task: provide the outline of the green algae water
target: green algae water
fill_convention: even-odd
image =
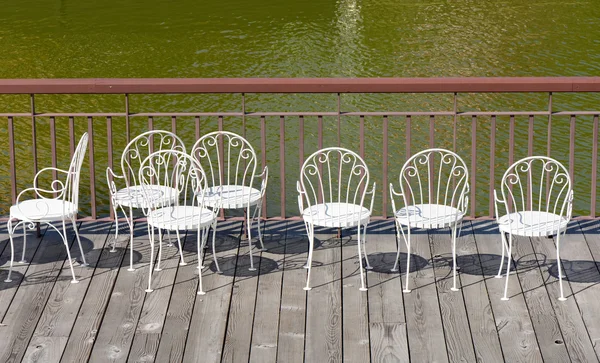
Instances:
[[[461,1],[344,0],[256,1],[77,0],[4,0],[0,6],[0,78],[174,77],[399,77],[600,76],[600,1],[505,1],[501,2]],[[286,119],[286,181],[279,179],[279,117],[267,118],[267,162],[271,170],[268,215],[280,214],[279,184],[285,183],[287,194],[286,215],[298,214],[294,189],[299,167],[297,118]],[[240,95],[132,95],[130,111],[241,111]],[[452,111],[452,97],[447,95],[342,95],[342,110]],[[574,214],[588,214],[590,208],[592,117],[577,117]],[[334,95],[246,95],[247,111],[335,111],[337,106]],[[36,112],[124,112],[124,96],[40,96],[36,98]],[[547,94],[510,95],[459,95],[459,110],[546,110]],[[489,168],[489,119],[479,117],[477,127],[477,215],[488,214]],[[366,118],[366,160],[377,183],[376,213],[382,214],[382,145],[382,118]],[[15,118],[18,190],[29,186],[32,178],[31,119]],[[94,119],[97,200],[99,216],[108,214],[108,192],[103,174],[107,163],[106,119]],[[390,118],[389,179],[395,179],[405,158],[404,118]],[[10,205],[7,118],[0,118],[0,141],[4,145],[0,169],[0,211],[5,215]],[[600,110],[600,95],[556,95],[553,100],[553,110]],[[569,118],[553,117],[552,156],[567,164]],[[508,164],[508,118],[497,118],[496,185]],[[48,118],[40,117],[37,121],[38,167],[51,166]],[[458,121],[458,151],[471,166],[471,117],[460,117]],[[358,151],[358,118],[342,118],[341,145]],[[428,146],[428,118],[413,118],[413,153]],[[68,119],[56,118],[60,167],[68,164]],[[29,112],[28,96],[0,96],[0,113]],[[436,118],[436,146],[452,148],[452,118]],[[534,153],[546,154],[547,117],[534,118]],[[515,159],[526,156],[528,119],[517,117]],[[125,143],[124,119],[113,118],[115,164]],[[189,148],[195,140],[193,118],[179,118],[177,128]],[[306,117],[306,153],[316,150],[316,119]],[[258,150],[260,143],[260,120],[247,118],[247,137]],[[83,216],[89,213],[89,170],[84,169],[80,203]],[[337,144],[337,120],[325,118],[325,147]],[[131,135],[147,130],[147,118],[132,118]],[[241,119],[225,118],[226,129],[241,133]],[[215,118],[202,118],[202,132],[216,130]],[[88,129],[86,118],[75,118],[77,136]],[[170,128],[170,118],[155,118],[155,128]]]

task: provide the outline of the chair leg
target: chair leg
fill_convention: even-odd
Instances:
[[[303,268],[308,269],[309,267],[310,262],[312,259],[312,249],[310,249],[310,242],[309,243],[309,251],[307,256],[307,260],[305,264],[304,263]],[[309,238],[309,242],[310,240],[310,226],[308,223],[304,222],[306,230],[307,230],[307,237]]]
[[[64,218],[62,221],[63,232],[61,236],[67,252],[67,256],[69,263],[73,279],[70,283],[77,283],[79,282],[76,277],[74,271],[71,254],[70,253],[70,248],[68,244],[67,238],[66,225]],[[56,231],[60,234],[58,230]]]
[[[133,266],[133,251],[134,253],[133,246],[133,242],[134,238],[133,237],[134,231],[133,226],[134,228],[133,221],[133,217],[132,208],[129,208],[129,219],[128,221],[126,216],[126,220],[129,226],[130,232],[130,243],[129,241],[130,249],[130,268],[127,270],[131,272],[135,270]],[[149,230],[152,227],[148,227]]]
[[[23,232],[23,247],[21,261],[20,259],[19,263],[27,263],[26,258],[25,260],[26,246],[26,223],[24,223],[22,224]]]
[[[404,233],[400,224],[396,223],[396,228],[397,248],[397,252],[395,262],[393,267],[391,270],[392,272],[396,272],[400,269],[398,269],[400,253],[400,231],[402,231],[402,236],[404,239],[406,245],[406,238],[404,237]]]
[[[114,239],[111,250],[109,252],[113,253],[116,252],[116,247],[118,240],[119,230],[118,211],[118,207],[114,202],[112,206],[114,216],[115,218],[115,234]]]
[[[308,237],[309,239],[309,248],[307,266],[308,271],[307,272],[307,276],[306,285],[304,288],[305,291],[311,290],[310,283],[310,276],[312,264],[312,256],[314,244],[314,226],[310,224],[306,223]]]
[[[564,295],[562,280],[563,276],[562,271],[562,265],[560,259],[560,232],[556,235],[557,240],[556,244],[557,252],[557,267],[559,276],[560,296],[558,300],[560,301],[564,301],[568,300],[564,297]]]
[[[252,247],[251,225],[252,217],[250,213],[249,206],[246,212],[247,220],[247,235],[249,248],[250,262],[250,266],[249,271],[255,271],[256,269],[253,262]]]
[[[368,256],[366,250],[366,239],[367,235],[366,233],[367,225],[365,225],[363,230],[363,234],[362,243],[363,243],[362,248],[366,264],[366,265],[365,269],[370,270],[374,269],[373,268],[370,264],[368,258]]]
[[[501,232],[501,237],[502,251],[502,255],[499,268],[498,273],[495,277],[496,278],[502,278],[502,270],[504,262],[505,253],[506,243],[506,236],[504,232]]]
[[[166,246],[170,247],[173,247],[173,245],[171,237],[170,230],[167,229],[167,230],[168,245]]]
[[[216,253],[216,245],[215,247],[216,239],[217,223],[216,219],[213,223],[212,227],[213,231],[212,236],[212,246],[213,258],[218,275],[219,274],[223,273],[220,269]]]
[[[158,229],[159,247],[158,258],[157,265],[155,269],[155,271],[161,271],[160,265],[162,257],[162,251],[163,239],[162,237],[163,233],[161,229]]]
[[[76,237],[80,251],[81,255],[82,263],[83,261],[82,266],[88,266],[88,264],[86,261],[84,252],[82,246],[75,219],[73,217],[71,220]]]
[[[205,232],[207,228],[203,229],[202,237],[199,229],[197,232],[197,244],[198,262],[199,284],[199,285],[197,293],[199,295],[205,295],[205,293],[203,289],[202,280],[202,264],[201,251],[203,250],[204,238],[204,232]]]
[[[512,241],[513,239],[512,234],[509,234],[509,242],[507,254],[508,259],[507,263],[506,272],[506,277],[504,293],[503,299],[502,297],[501,300],[506,301],[510,299],[507,296],[508,285],[508,281],[510,272],[511,259],[512,255]]]
[[[450,291],[459,291],[456,284],[457,278],[457,267],[456,252],[457,226],[453,226],[455,227],[451,229],[452,239],[452,243],[453,265],[453,286]]]
[[[411,240],[410,242],[411,232],[410,227],[408,227],[407,235],[405,239],[406,240],[407,248],[407,257],[406,278],[406,284],[404,289],[403,290],[404,293],[410,293],[411,291],[409,288],[409,282],[410,262],[410,256],[411,258],[410,250]]]
[[[262,202],[260,202],[255,209],[253,217],[253,219],[256,219],[257,223],[257,229],[258,237],[261,247],[261,251],[267,251],[267,250],[264,245],[263,238],[261,230],[261,219],[260,219],[262,208]]]
[[[7,277],[4,281],[5,282],[11,282],[11,275],[13,267],[14,257],[14,248],[13,235],[14,231],[12,227],[12,216],[11,219],[8,220],[7,224],[7,228],[9,235],[9,239],[11,250],[11,257],[9,271]]]
[[[144,291],[148,292],[152,292],[153,291],[151,287],[151,282],[153,270],[154,260],[154,243],[155,235],[154,228],[150,226],[149,227],[150,233],[149,238],[150,236],[150,242],[151,254],[149,264],[148,286],[148,288]]]
[[[181,241],[179,230],[176,230],[176,234],[179,250],[180,257],[180,261],[179,265],[182,266],[188,265],[185,263],[183,253]]]
[[[363,265],[362,260],[361,243],[362,245],[361,238],[361,231],[360,224],[357,229],[358,239],[358,244],[357,242],[358,248],[358,253],[359,263],[361,282],[361,287],[358,289],[361,291],[367,291],[367,289],[365,286],[365,281]]]

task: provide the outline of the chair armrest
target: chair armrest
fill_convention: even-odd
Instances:
[[[265,166],[261,174],[255,176],[255,178],[262,178],[261,187],[260,192],[261,190],[261,198],[264,197],[264,193],[265,194],[268,182],[268,166]]]
[[[51,167],[47,167],[38,171],[34,177],[33,182],[33,188],[38,189],[43,192],[45,192],[45,188],[40,188],[39,183],[39,178],[45,174],[52,172],[56,172],[62,174],[66,177],[70,174],[70,172],[62,169]],[[65,182],[59,179],[53,179],[49,186],[50,189],[54,190],[58,185],[59,189],[64,188]],[[44,197],[41,194],[40,197]]]
[[[494,203],[496,219],[497,223],[499,220],[500,216],[499,212],[498,207],[499,204],[503,204],[505,208],[505,210],[508,214],[508,206],[507,206],[505,201],[499,198],[498,195],[497,191],[494,188]]]
[[[112,198],[116,194],[118,189],[117,188],[115,183],[115,179],[123,179],[124,181],[125,177],[124,176],[118,175],[109,167],[107,167],[106,172],[107,185],[109,186],[109,192]]]
[[[397,211],[395,203],[395,198],[393,197],[397,197],[401,196],[404,197],[403,193],[400,193],[396,192],[394,188],[392,183],[390,183],[389,186],[391,202],[392,204],[393,213],[394,217]]]
[[[297,181],[296,186],[297,192],[299,193],[298,196],[298,203],[300,214],[302,214],[304,210],[303,195],[306,196],[306,192],[303,190],[301,185],[299,181]]]
[[[373,182],[373,186],[370,192],[366,192],[367,195],[371,195],[370,210],[371,214],[372,214],[374,203],[374,199],[376,188],[376,182]]]

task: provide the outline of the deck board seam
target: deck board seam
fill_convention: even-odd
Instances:
[[[283,299],[283,292],[285,268],[286,259],[287,243],[288,239],[287,238],[287,233],[288,229],[287,229],[289,222],[285,222],[285,230],[283,234],[284,238],[284,250],[282,264],[280,293],[279,304],[279,310],[277,328],[276,340],[275,355],[277,362],[279,351],[279,341],[281,321],[281,310]],[[258,283],[257,286],[258,289]],[[266,226],[266,221],[265,224]],[[257,294],[258,296],[258,291]]]
[[[573,360],[569,351],[568,344],[564,343],[566,342],[562,327],[558,318],[557,312],[552,303],[550,301],[550,305],[554,314],[554,318],[556,319],[557,324],[565,349],[570,360],[572,362]],[[542,273],[543,271],[539,259],[536,258],[536,264],[539,271],[540,276],[542,280],[543,287],[549,300],[557,297],[552,297],[548,289],[548,285],[549,279],[544,279]],[[531,236],[528,240],[535,255],[537,255],[536,247],[535,249]],[[555,250],[556,248],[556,244],[553,237],[552,240]],[[572,291],[570,284],[569,283],[569,288]],[[574,296],[571,297],[574,298]],[[587,328],[586,331],[587,334]]]
[[[494,311],[493,305],[491,301],[492,297],[490,296],[489,289],[487,283],[488,278],[485,276],[482,263],[480,257],[481,255],[479,249],[479,245],[478,245],[475,231],[475,227],[472,221],[468,221],[471,226],[471,232],[473,235],[477,252],[477,258],[479,262],[480,269],[489,303],[491,315],[494,322],[494,326],[496,331],[496,336],[498,340],[501,354],[502,354],[503,361],[507,362],[506,361],[506,357],[503,346],[502,346],[500,337],[500,333]],[[493,275],[491,278],[495,278]]]
[[[434,271],[432,271],[433,279],[433,284],[436,290],[436,295],[435,295],[440,316],[442,331],[445,343],[446,353],[447,358],[449,363],[451,361],[450,348],[447,343],[446,334],[446,328],[444,322],[444,317],[441,305],[440,298],[440,292],[438,288],[438,283],[437,285],[438,280],[436,276]],[[427,230],[427,238],[428,246],[431,258],[431,269],[435,270],[434,256],[435,256],[433,249],[433,238],[429,230]],[[465,308],[466,311],[466,305]]]
[[[222,338],[220,362],[223,362],[224,355],[225,351],[225,347],[227,340],[228,333],[227,333],[229,325],[230,319],[231,307],[234,295],[233,290],[236,282],[237,270],[239,266],[238,262],[240,258],[241,241],[242,241],[241,237],[244,228],[245,222],[242,221],[239,234],[237,237],[237,249],[235,261],[235,268],[233,272],[233,278],[231,282],[231,291],[229,295],[229,300],[224,330],[224,334]],[[213,228],[213,233],[217,233],[216,232]]]
[[[126,253],[124,253],[120,260],[118,271],[114,279],[111,284],[110,293],[108,294],[109,298],[103,310],[102,316],[99,322],[96,335],[90,347],[88,357],[86,361],[88,362],[91,360],[93,351],[96,343],[98,341],[97,337],[102,327],[106,313],[110,304],[110,296],[112,296],[115,287],[118,280],[119,275],[121,274],[124,260]],[[128,239],[127,245],[125,247],[126,251],[128,249],[132,239]],[[135,231],[135,226],[137,222],[134,222],[133,228]],[[92,278],[95,276],[95,270]]]
[[[587,334],[592,343],[592,347],[596,346],[592,339],[587,325],[583,319],[583,314],[575,295],[573,288],[569,279],[567,279],[570,288],[572,293],[571,297],[575,300],[575,303],[577,307],[581,317],[584,322],[584,326],[586,330],[586,334]],[[596,269],[600,274],[600,268],[597,263],[596,259],[590,247],[588,239],[586,234],[583,229],[583,227],[579,221],[576,222],[588,248],[589,253],[596,265]],[[595,349],[593,349],[597,359],[600,363],[600,357]]]
[[[4,320],[14,299],[16,296],[25,278],[25,276],[31,265],[31,261],[37,252],[41,245],[43,239],[47,231],[48,227],[46,225],[46,228],[40,237],[40,241],[38,245],[32,255],[31,259],[27,265],[23,274],[23,276],[20,283],[19,284],[16,288],[15,292],[7,305],[8,306],[3,316],[1,317],[0,322],[4,323]],[[6,245],[8,245],[9,241]],[[7,248],[5,245],[5,249]]]
[[[50,298],[63,269],[68,258],[68,255],[65,249],[65,257],[60,265],[60,268],[58,268],[58,272],[52,283],[52,285],[49,289],[48,295],[43,306],[40,311],[39,316],[37,320],[25,345],[25,349],[22,353],[21,359],[23,359],[32,340],[34,336],[40,321],[42,317],[47,305]],[[72,236],[71,242],[69,246],[69,250],[73,247],[76,237]],[[63,246],[59,246],[58,248],[65,248],[63,240],[59,243]],[[41,239],[39,246],[43,243],[43,238],[46,236],[45,232]],[[35,256],[35,253],[28,265],[28,269]],[[19,288],[25,279],[25,273],[21,282]],[[16,291],[13,297],[13,300],[16,295]],[[38,249],[36,249],[36,254],[39,247],[38,245]],[[48,227],[46,227],[47,232]],[[87,288],[86,291],[87,294]]]
[[[81,298],[81,300],[74,319],[70,330],[69,331],[68,339],[60,356],[59,362],[62,361],[64,355],[67,349],[66,348],[72,332],[77,322],[77,317],[78,317],[88,292],[91,285],[92,280],[97,270],[97,265],[100,260],[101,254],[98,256],[98,260],[94,269],[89,277],[89,282],[84,293]],[[112,230],[114,223],[113,222],[108,229],[106,237],[104,239],[104,243],[102,246],[102,251],[105,247]],[[84,223],[80,221],[79,227],[80,231]],[[89,222],[87,223],[91,224],[94,222]]]

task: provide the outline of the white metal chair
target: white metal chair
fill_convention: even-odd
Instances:
[[[198,139],[192,148],[191,154],[201,165],[208,175],[208,188],[205,194],[205,202],[207,206],[212,207],[218,206],[223,209],[245,209],[247,232],[250,255],[250,271],[256,270],[253,263],[252,250],[252,237],[251,230],[253,222],[257,220],[258,238],[261,246],[261,250],[265,250],[260,227],[260,218],[263,202],[268,180],[268,168],[265,166],[261,174],[257,174],[257,159],[255,151],[248,141],[241,136],[231,132],[223,131],[216,131],[205,135]],[[256,185],[260,179],[260,186]],[[218,273],[220,271],[217,264]]]
[[[122,154],[120,162],[120,174],[116,174],[109,166],[106,171],[107,182],[109,187],[111,202],[115,217],[115,238],[111,252],[115,251],[119,233],[118,208],[122,211],[129,229],[130,239],[130,267],[127,271],[133,271],[133,209],[142,208],[145,201],[138,178],[139,167],[144,159],[154,151],[165,150],[174,150],[185,152],[185,147],[181,139],[171,132],[162,130],[153,130],[138,135],[127,144]],[[154,185],[153,187],[147,186],[147,189],[152,189],[152,193],[148,192],[146,196],[150,198],[149,202],[159,204],[163,202],[162,198],[168,195],[173,195],[162,185]],[[124,187],[120,189],[117,188],[117,182],[124,183]]]
[[[462,224],[463,217],[467,213],[469,184],[468,179],[468,170],[464,161],[455,153],[448,150],[435,148],[421,151],[408,159],[401,169],[399,177],[400,192],[395,191],[392,183],[390,183],[390,193],[397,229],[398,247],[396,260],[392,271],[398,271],[398,267],[400,252],[400,235],[404,241],[407,248],[406,284],[402,292],[410,293],[409,284],[410,259],[411,243],[411,228],[437,229],[450,227],[451,231],[453,266],[453,286],[450,290],[457,291],[456,282],[456,247],[457,231]],[[394,197],[401,197],[404,207],[397,209]],[[407,232],[403,231],[406,226]]]
[[[186,153],[173,150],[162,150],[153,153],[143,160],[139,170],[139,180],[143,195],[147,198],[142,208],[146,216],[149,229],[151,251],[148,284],[147,292],[151,292],[152,274],[154,263],[155,228],[158,229],[159,245],[158,259],[155,271],[161,271],[160,265],[162,256],[162,230],[170,230],[176,232],[178,240],[180,231],[191,230],[197,230],[197,244],[199,279],[199,285],[198,294],[204,294],[202,286],[202,261],[201,254],[208,230],[213,227],[213,256],[216,264],[215,243],[215,233],[217,220],[218,206],[212,209],[206,208],[206,202],[207,178],[199,163]],[[156,185],[164,186],[164,197],[156,199],[154,195],[156,191]],[[182,252],[180,247],[180,265],[185,265]]]
[[[509,167],[503,176],[501,184],[502,200],[498,196],[496,189],[494,193],[496,214],[502,241],[502,258],[497,278],[502,278],[501,272],[503,267],[505,252],[509,255],[506,270],[506,279],[503,300],[507,300],[508,280],[510,271],[513,235],[529,237],[556,236],[557,266],[559,276],[560,292],[559,300],[565,301],[562,283],[562,270],[560,260],[560,234],[566,232],[568,222],[571,218],[573,197],[572,182],[567,169],[560,163],[552,158],[541,156],[532,156],[520,160]],[[503,205],[506,213],[500,216],[498,206]],[[508,233],[508,244],[506,239]]]
[[[297,183],[299,209],[305,224],[309,241],[309,252],[306,266],[308,270],[305,290],[310,290],[310,277],[314,244],[314,226],[334,228],[348,228],[357,227],[358,254],[361,278],[361,291],[366,291],[362,257],[364,253],[367,269],[371,269],[365,247],[366,230],[372,213],[376,183],[373,183],[372,189],[368,191],[370,174],[367,166],[362,158],[354,152],[343,148],[333,147],[320,150],[312,154],[305,160],[300,173],[300,179]],[[364,207],[365,195],[371,195],[371,202],[369,208]]]
[[[83,265],[87,265],[82,247],[75,220],[78,212],[78,202],[80,173],[88,142],[88,134],[84,133],[79,142],[72,158],[69,168],[65,170],[52,167],[42,169],[34,176],[33,186],[20,192],[16,200],[16,204],[10,207],[10,215],[7,225],[11,248],[11,259],[9,271],[6,282],[10,282],[14,258],[14,251],[13,236],[17,227],[23,225],[23,245],[22,258],[20,262],[25,263],[26,239],[26,228],[35,229],[36,223],[45,223],[59,234],[63,241],[65,246],[73,279],[72,283],[78,282],[74,272],[70,251],[70,247],[67,240],[66,222],[71,221],[75,233],[81,254]],[[44,179],[44,174],[56,172],[61,178],[53,180],[48,187],[40,187],[40,178]],[[62,222],[62,232],[52,223]],[[37,197],[37,199],[26,199],[27,194]],[[18,221],[13,226],[14,220]]]

